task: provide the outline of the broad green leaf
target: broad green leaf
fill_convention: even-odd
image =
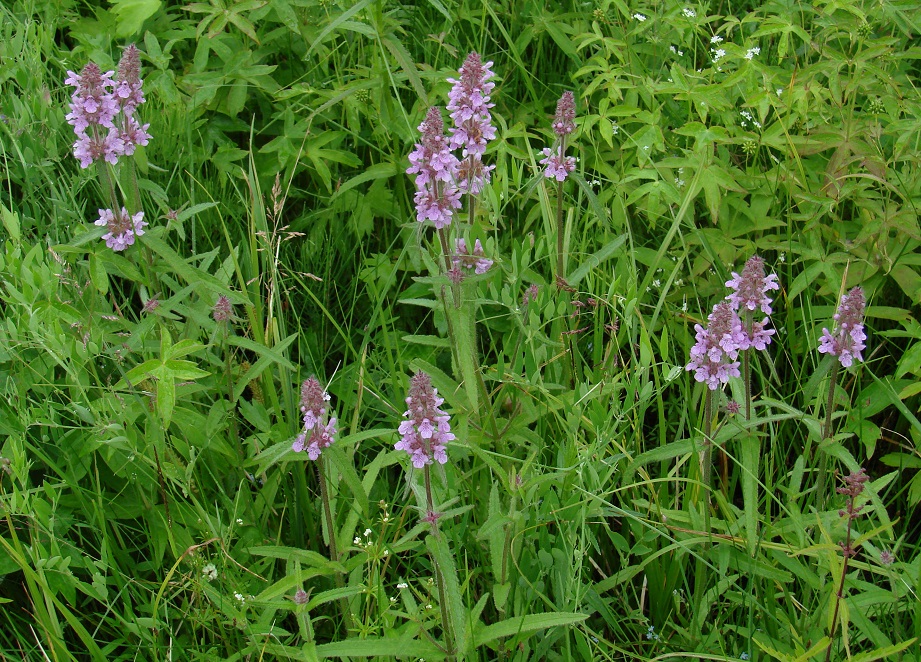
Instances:
[[[376,659],[386,656],[395,656],[403,659],[428,658],[440,658],[444,656],[435,645],[427,641],[403,638],[383,638],[349,639],[335,643],[316,645],[316,652],[319,657],[331,657],[335,658],[354,657],[372,658]]]
[[[144,22],[158,11],[162,4],[161,0],[109,0],[112,7],[111,11],[116,15],[116,36],[122,38],[131,36],[139,32]]]

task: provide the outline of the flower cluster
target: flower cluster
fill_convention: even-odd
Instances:
[[[437,107],[430,108],[423,123],[418,127],[423,137],[409,156],[411,165],[406,174],[415,175],[417,219],[420,223],[430,219],[438,230],[450,225],[454,210],[461,207],[460,196],[465,193],[476,195],[481,192],[495,166],[484,166],[482,159],[488,141],[495,138],[497,132],[492,124],[490,95],[496,84],[488,80],[495,75],[491,70],[492,62],[483,62],[477,53],[471,52],[461,67],[459,79],[448,79],[452,84],[447,108],[454,123],[446,137],[440,111]],[[460,160],[451,151],[456,149],[462,150]]]
[[[99,218],[95,221],[95,225],[107,227],[108,232],[101,236],[108,247],[116,251],[123,251],[129,246],[134,244],[136,236],[142,236],[144,232],[144,227],[149,224],[143,220],[144,212],[140,211],[132,216],[123,206],[120,211],[114,211],[110,209],[99,209]]]
[[[734,311],[741,311],[744,315],[743,331],[745,339],[740,348],[743,350],[753,348],[763,351],[771,341],[770,336],[776,332],[772,329],[767,329],[768,318],[764,317],[760,322],[754,320],[754,313],[759,310],[765,315],[772,314],[770,291],[780,289],[776,274],[765,275],[764,260],[755,254],[746,263],[741,275],[732,271],[732,279],[726,282],[726,286],[733,290],[726,298]]]
[[[453,264],[456,269],[464,268],[468,269],[474,269],[475,274],[484,274],[492,267],[493,261],[484,257],[485,253],[482,245],[479,239],[475,239],[473,252],[469,252],[465,239],[458,237],[455,241],[455,254],[452,260]]]
[[[836,323],[834,334],[824,327],[820,341],[818,352],[837,356],[842,366],[849,367],[856,361],[863,361],[862,352],[865,348],[866,336],[863,323],[865,304],[863,289],[858,286],[851,289],[849,293],[842,296],[837,312],[833,318]]]
[[[718,389],[721,384],[728,383],[729,377],[740,377],[738,353],[748,341],[739,317],[728,302],[724,301],[715,306],[708,319],[709,323],[707,329],[696,323],[695,328],[697,342],[690,350],[690,362],[686,365],[686,370],[695,372],[695,380],[704,383],[712,390]]]
[[[495,76],[491,69],[493,62],[483,63],[481,58],[476,52],[471,52],[459,70],[459,79],[449,78],[448,82],[452,83],[447,108],[454,123],[451,129],[450,145],[452,149],[461,149],[462,158],[457,174],[457,183],[461,192],[477,195],[489,181],[490,173],[496,166],[485,166],[482,161],[488,141],[494,139],[496,134],[489,109],[493,107],[489,96],[496,85],[488,79]]]
[[[415,373],[411,380],[409,394],[406,401],[408,407],[398,430],[401,436],[400,440],[395,446],[396,450],[403,450],[410,454],[414,468],[420,469],[436,461],[441,464],[447,463],[446,444],[456,437],[451,431],[448,414],[439,408],[445,401],[437,395],[437,390],[432,385],[430,377],[422,371]]]
[[[444,125],[439,109],[432,106],[419,128],[422,135],[421,141],[409,155],[411,165],[407,170],[407,174],[415,174],[416,195],[414,199],[417,211],[417,221],[422,222],[430,219],[438,230],[451,224],[454,209],[461,208],[461,192],[455,183],[458,167],[458,160],[452,153],[447,138],[444,134]]]
[[[292,449],[297,452],[307,450],[309,459],[314,460],[318,459],[323,449],[331,445],[337,431],[336,427],[337,419],[331,416],[327,422],[327,408],[326,404],[330,399],[329,394],[325,392],[316,378],[312,377],[302,383],[300,409],[302,413],[303,429],[292,445]]]
[[[575,102],[573,93],[566,90],[558,101],[556,111],[552,125],[553,131],[558,136],[553,147],[543,149],[544,158],[539,163],[545,167],[544,171],[545,177],[562,182],[576,169],[576,158],[565,155],[567,136],[575,130]]]
[[[141,125],[135,117],[136,108],[144,102],[140,72],[140,53],[133,44],[125,49],[117,70],[103,73],[96,63],[89,62],[79,74],[69,70],[65,83],[75,88],[66,119],[74,128],[77,139],[74,145],[74,154],[83,168],[87,168],[97,161],[105,161],[115,166],[119,157],[132,155],[138,145],[147,145],[150,139],[148,131],[149,124]]]

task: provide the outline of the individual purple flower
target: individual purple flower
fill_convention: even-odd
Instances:
[[[553,130],[558,136],[563,137],[572,133],[575,129],[575,102],[573,92],[566,90],[558,101],[556,111],[552,125]]]
[[[327,403],[330,399],[329,394],[325,392],[316,377],[312,377],[302,383],[300,409],[302,413],[303,429],[292,445],[292,449],[297,452],[306,450],[310,460],[317,460],[321,454],[322,450],[332,444],[337,431],[336,427],[337,419],[333,416],[327,421]]]
[[[739,363],[736,359],[746,340],[740,319],[728,302],[723,301],[715,306],[708,320],[709,324],[707,329],[698,324],[695,325],[696,343],[690,350],[690,361],[685,370],[695,372],[695,380],[704,383],[712,390],[718,389],[721,384],[727,383],[731,377],[740,377]]]
[[[79,75],[69,70],[65,83],[75,87],[71,103],[71,112],[67,114],[66,119],[74,128],[76,134],[80,136],[91,126],[102,126],[111,129],[114,125],[113,120],[119,109],[119,104],[110,90],[114,84],[111,79],[115,72],[111,71],[103,73],[95,63],[89,62]]]
[[[863,361],[862,352],[865,348],[866,333],[863,323],[865,306],[865,297],[862,289],[858,286],[851,289],[849,293],[842,295],[837,312],[833,318],[836,322],[834,334],[824,327],[820,341],[818,352],[837,356],[842,366],[849,367],[856,361]]]
[[[444,124],[438,107],[431,107],[419,128],[422,135],[421,140],[409,155],[410,165],[406,172],[415,176],[416,193],[414,198],[419,222],[431,221],[439,229],[450,225],[454,210],[461,207],[461,194],[455,183],[458,161],[451,151],[447,138],[444,134]]]
[[[545,148],[542,151],[545,157],[539,163],[545,166],[544,173],[546,178],[551,179],[555,178],[559,182],[564,181],[570,173],[574,171],[576,166],[576,157],[564,156],[561,153],[563,146],[561,142],[555,149]]]
[[[147,224],[143,219],[144,215],[143,211],[138,212],[132,216],[124,207],[119,211],[114,211],[110,209],[99,209],[99,218],[94,225],[108,227],[108,233],[101,235],[108,247],[116,251],[123,251],[129,246],[134,244],[136,236],[143,236],[144,228]]]
[[[455,241],[455,254],[452,261],[455,268],[474,269],[475,274],[480,275],[485,273],[490,269],[493,264],[492,260],[486,258],[483,247],[479,239],[475,239],[473,252],[468,251],[467,247],[466,240],[458,237]]]
[[[456,437],[450,430],[449,415],[439,408],[445,401],[437,395],[437,390],[432,385],[430,377],[422,371],[415,373],[411,380],[409,394],[406,400],[408,408],[398,429],[402,439],[395,445],[396,450],[403,450],[410,454],[414,468],[420,469],[436,461],[441,464],[447,463],[446,444]]]
[[[761,312],[769,316],[772,312],[771,304],[772,298],[767,294],[773,290],[779,290],[776,273],[765,276],[764,260],[755,254],[746,262],[741,275],[732,271],[732,279],[726,282],[726,286],[734,290],[725,298],[729,300],[734,310],[743,310],[754,311],[760,308]]]

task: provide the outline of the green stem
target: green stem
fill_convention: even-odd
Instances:
[[[832,418],[834,406],[834,397],[840,364],[836,359],[832,366],[829,384],[829,389],[826,404],[826,409],[821,441],[823,442],[827,439],[831,439],[833,435],[832,422]],[[827,457],[820,441],[818,448],[819,456],[819,462],[817,486],[817,506],[819,511],[825,510],[826,504],[826,485]]]
[[[435,555],[431,555],[431,560],[435,575],[435,579],[439,595],[439,605],[441,613],[443,631],[449,660],[453,660],[455,651],[453,634],[451,630],[443,576]],[[437,537],[439,534],[433,499],[429,464],[424,466],[424,477],[427,505],[426,515],[431,521],[432,535]]]
[[[751,414],[751,349],[743,351],[743,375],[745,390],[745,410],[746,420],[751,420]]]
[[[557,233],[557,278],[564,279],[564,233],[563,210],[563,181],[557,183],[557,213],[556,217]]]
[[[325,476],[325,459],[321,454],[317,461],[317,469],[321,495],[321,499],[328,533],[330,557],[337,565],[340,559],[338,551],[331,507]],[[348,604],[344,597],[339,599],[339,603],[346,629],[347,631],[352,627]],[[334,578],[337,588],[344,588],[344,580],[337,569]]]
[[[825,658],[826,662],[830,662],[833,643],[832,639],[835,633],[840,604],[843,597],[843,589],[848,567],[849,559],[849,554],[851,551],[851,524],[852,520],[849,515],[848,519],[847,536],[841,576],[839,582],[838,589],[836,595],[835,604],[829,637],[830,641],[827,649]]]

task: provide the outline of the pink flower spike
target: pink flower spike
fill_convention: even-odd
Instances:
[[[394,449],[409,453],[414,468],[421,469],[434,461],[444,465],[447,461],[446,444],[456,437],[451,431],[448,414],[439,408],[444,400],[438,396],[437,391],[432,385],[430,377],[422,371],[415,373],[411,380],[409,394],[406,400],[408,408],[398,429],[401,436]]]
[[[330,400],[330,396],[323,388],[315,377],[311,377],[303,382],[301,392],[300,410],[302,414],[303,427],[301,432],[292,445],[292,449],[297,452],[306,450],[309,459],[315,461],[319,458],[323,450],[331,445],[337,432],[337,419],[331,416],[327,421],[327,404]]]

